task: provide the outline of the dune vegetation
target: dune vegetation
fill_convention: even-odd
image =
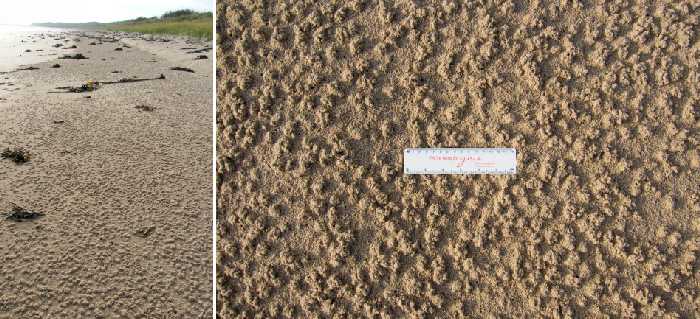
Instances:
[[[213,16],[211,12],[206,12],[202,13],[189,10],[179,10],[166,13],[160,17],[154,17],[150,18],[142,17],[132,20],[123,21],[112,23],[107,25],[107,29],[116,31],[139,32],[149,34],[169,34],[211,39],[213,32]]]

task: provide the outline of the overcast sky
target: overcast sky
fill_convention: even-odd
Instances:
[[[182,9],[192,9],[198,11],[214,11],[214,0],[0,0],[0,24],[6,24],[27,25],[40,22],[90,22],[94,21],[101,22],[111,22],[136,18],[142,16],[147,17],[158,16],[167,11]]]

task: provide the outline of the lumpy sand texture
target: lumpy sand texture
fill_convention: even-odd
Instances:
[[[35,55],[58,51],[53,60],[31,65],[24,69],[0,75],[0,319],[146,318],[151,319],[210,318],[212,314],[211,201],[213,72],[211,62],[198,61],[182,47],[210,47],[209,43],[187,39],[175,39],[165,42],[134,34],[106,32],[61,32],[36,43],[28,36],[24,38]],[[18,162],[2,156],[6,150],[23,151]],[[194,68],[197,74],[170,70],[173,66]],[[54,59],[68,55],[83,55],[87,59]],[[17,40],[17,47],[23,49],[25,45]]]
[[[219,315],[223,318],[282,317],[313,318],[526,318],[605,317],[690,318],[700,316],[698,241],[700,229],[699,97],[699,1],[399,1],[236,1],[218,2],[218,245],[217,270]],[[513,176],[403,175],[402,150],[409,147],[512,147],[518,150],[518,174]]]

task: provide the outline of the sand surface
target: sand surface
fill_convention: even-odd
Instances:
[[[667,1],[353,1],[300,2],[219,1],[218,92],[218,311],[222,318],[283,317],[312,318],[700,318],[700,227],[699,86],[700,80],[699,1]],[[403,176],[402,149],[410,147],[512,147],[518,150],[518,173],[514,176]]]
[[[14,204],[46,214],[41,219],[20,223],[0,218],[0,318],[211,318],[211,142],[212,60],[194,60],[194,56],[176,47],[191,46],[185,42],[169,42],[173,56],[182,59],[176,63],[167,58],[122,42],[108,42],[106,37],[118,39],[127,35],[90,34],[98,38],[85,38],[76,33],[69,36],[80,40],[74,53],[83,53],[89,60],[56,60],[34,65],[38,70],[1,74],[0,78],[20,89],[0,99],[0,147],[22,147],[30,152],[31,160],[20,166],[8,160],[0,160],[0,213],[8,212]],[[166,77],[160,80],[104,85],[94,92],[48,94],[64,86],[80,86],[89,81],[117,81],[123,78],[157,78],[161,73]],[[195,73],[169,70],[175,66],[191,68]],[[136,109],[140,104],[155,107],[151,112]],[[144,47],[159,47],[166,43],[147,42]],[[197,43],[202,48],[211,44]]]

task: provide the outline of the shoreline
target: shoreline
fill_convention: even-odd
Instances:
[[[73,30],[67,29],[66,30],[38,27],[17,26],[0,26],[0,58],[0,75],[13,71],[19,68],[33,65],[51,60],[63,54],[72,53],[72,36]]]

